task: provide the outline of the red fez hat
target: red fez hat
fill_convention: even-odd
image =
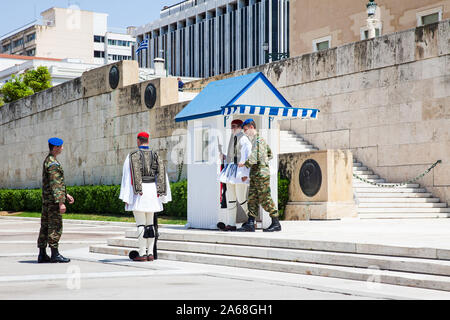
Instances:
[[[140,137],[147,138],[148,139],[149,138],[149,134],[145,132],[141,132],[137,135],[138,139]]]
[[[239,126],[241,126],[243,122],[242,120],[236,119],[237,120],[233,120],[231,123],[232,125],[235,124]]]

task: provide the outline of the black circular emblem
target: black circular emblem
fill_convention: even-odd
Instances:
[[[151,83],[149,83],[146,88],[144,93],[145,105],[150,109],[153,107],[156,101],[156,97],[157,95],[155,86]]]
[[[115,65],[111,67],[109,74],[109,82],[110,86],[112,89],[116,89],[119,83],[120,75],[119,69]]]
[[[312,197],[317,194],[320,189],[322,180],[322,176],[320,166],[316,161],[312,159],[308,159],[302,164],[299,175],[299,180],[300,186],[304,194],[308,196],[308,197]]]

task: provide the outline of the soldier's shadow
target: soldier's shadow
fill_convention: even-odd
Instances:
[[[21,261],[18,261],[18,263],[25,263],[32,264],[36,264],[38,263],[37,260],[25,260]]]

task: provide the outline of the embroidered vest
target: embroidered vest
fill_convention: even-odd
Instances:
[[[239,161],[241,157],[241,146],[240,142],[241,138],[245,135],[242,131],[235,135],[233,133],[230,139],[227,151],[227,156],[226,161],[228,164],[233,163],[237,164]]]
[[[165,172],[164,167],[161,163],[156,152],[152,152],[151,150],[145,150],[139,149],[130,153],[130,166],[131,176],[133,187],[135,194],[142,192],[142,183],[157,183],[157,190],[159,195],[166,195],[166,187]]]

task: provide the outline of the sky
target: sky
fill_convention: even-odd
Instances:
[[[108,14],[108,27],[119,28],[125,28],[129,26],[140,26],[158,19],[160,10],[165,6],[169,6],[182,1],[180,0],[7,0],[9,1],[2,0],[0,11],[0,36],[27,24],[40,17],[40,13],[52,7],[58,7],[67,8],[71,5],[76,5],[82,10],[99,12]]]

